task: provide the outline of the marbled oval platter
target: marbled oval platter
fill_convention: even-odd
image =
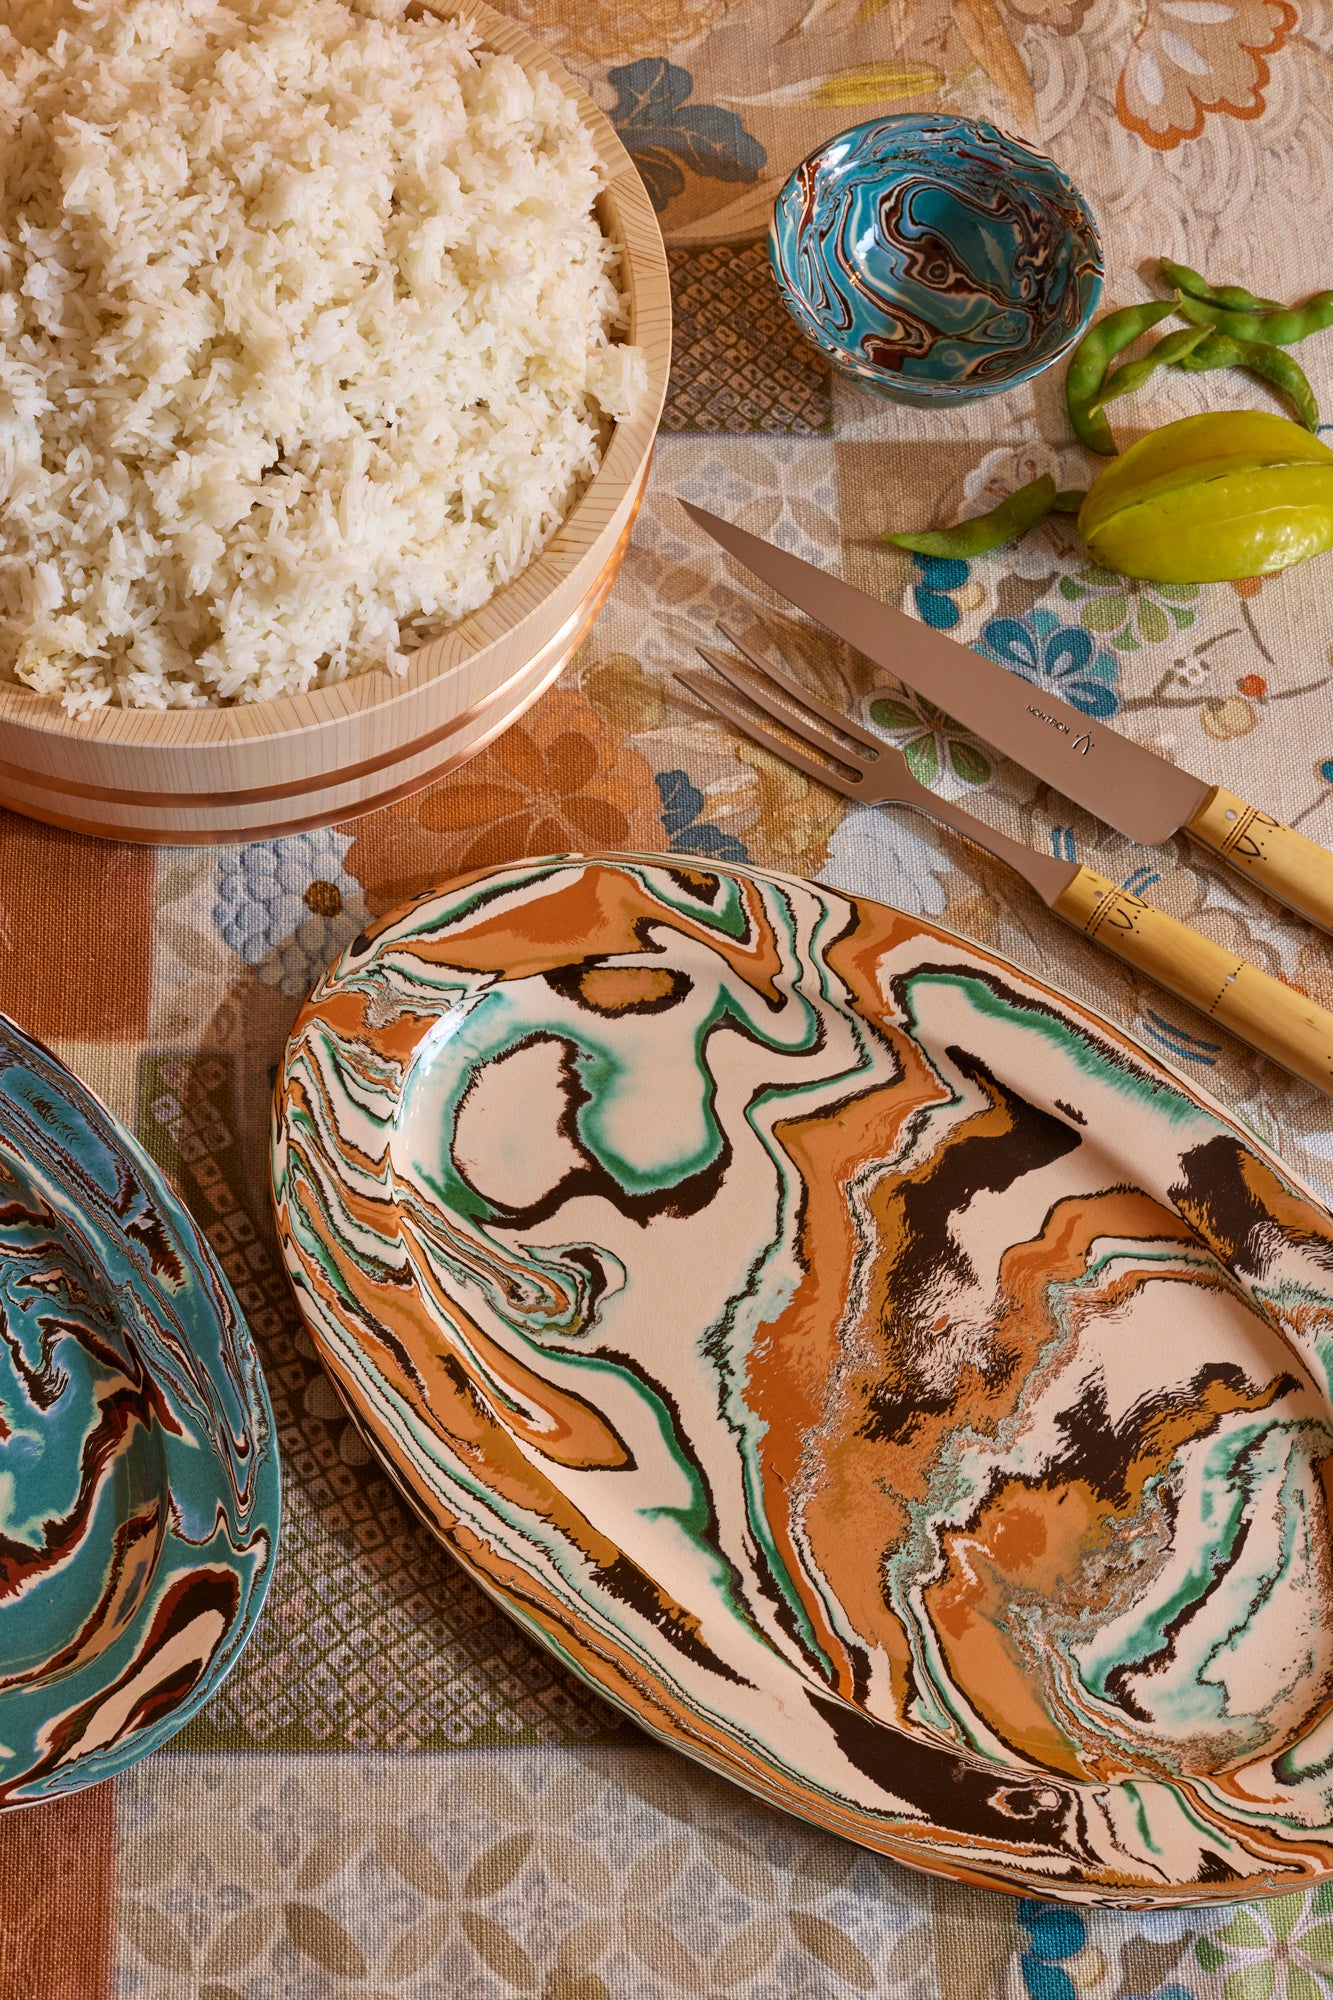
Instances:
[[[211,1249],[140,1147],[52,1054],[0,1016],[0,1806],[26,1805],[106,1779],[167,1740],[199,1709],[231,1666],[259,1614],[274,1558],[279,1514],[279,1478],[268,1398],[253,1346]]]
[[[903,1860],[971,1882],[1108,1903],[1228,1899],[1294,1888],[1333,1869],[1332,1220],[1259,1144],[1107,1024],[1001,960],[891,909],[804,882],[659,856],[518,863],[439,889],[349,946],[297,1018],[279,1082],[273,1161],[278,1220],[301,1306],[331,1372],[399,1481],[463,1562],[527,1628],[660,1736],[779,1805]]]

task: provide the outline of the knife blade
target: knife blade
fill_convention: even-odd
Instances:
[[[946,824],[1020,875],[1056,915],[1129,965],[1147,975],[1333,1098],[1333,1016],[1308,997],[1084,865],[1034,851],[923,785],[910,773],[903,753],[840,716],[776,665],[719,627],[763,678],[764,686],[705,645],[696,648],[725,686],[677,666],[674,678],[741,733],[810,776],[860,802],[904,806]],[[779,723],[781,734],[768,727],[765,720]]]
[[[1128,837],[1153,846],[1184,830],[1218,854],[1242,875],[1325,928],[1333,930],[1333,855],[1219,786],[1210,785],[1027,680],[885,603],[690,502],[680,501],[690,518],[753,575],[988,743]]]

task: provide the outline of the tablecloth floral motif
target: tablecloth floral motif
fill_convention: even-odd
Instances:
[[[626,732],[590,702],[574,681],[561,685],[458,772],[378,814],[348,826],[347,869],[363,883],[371,908],[381,914],[441,877],[536,854],[661,845],[661,830],[650,766],[629,744]]]
[[[342,866],[351,837],[327,829],[297,835],[283,843],[255,842],[218,851],[213,917],[223,940],[266,981],[294,998],[302,998],[320,972],[363,926],[369,915],[361,885]]]
[[[974,1894],[919,1877],[793,1821],[658,1750],[526,1750],[397,1759],[369,1751],[346,1756],[331,1773],[319,1758],[223,1757],[194,1753],[144,1767],[121,1784],[121,1993],[136,2000],[264,2000],[272,1992],[319,2000],[330,1988],[364,1997],[391,1992],[410,2000],[532,1992],[551,2000],[653,2000],[738,1995],[754,2000],[828,2000],[857,1994],[902,2000],[1158,2000],[1319,2000],[1333,1982],[1333,1890],[1235,1909],[1117,1912]],[[227,1830],[199,1804],[228,1807]]]
[[[122,1793],[122,1993],[131,2000],[259,2000],[279,1990],[294,2000],[320,2000],[331,1989],[365,1997],[391,1991],[414,2000],[529,1992],[554,2000],[695,2000],[735,1993],[812,2000],[841,1993],[915,1995],[934,1962],[937,1903],[892,1865],[795,1823],[658,1751],[488,1752],[401,1761],[374,1754],[351,1755],[329,1776],[315,1757],[274,1760],[189,1755],[145,1769]],[[198,1813],[199,1800],[229,1809],[233,1838],[218,1840],[216,1813]]]
[[[1232,131],[1288,111],[1320,76],[1322,22],[1283,0],[1233,0],[1217,6],[1174,0],[967,0],[915,8],[858,0],[692,0],[664,13],[646,0],[624,10],[604,0],[574,9],[545,0],[524,0],[516,11],[545,34],[635,141],[645,99],[662,100],[661,132],[673,134],[645,176],[671,241],[739,240],[763,225],[776,188],[794,160],[849,122],[887,112],[947,107],[991,117],[1022,135],[1051,145],[1083,126],[1098,159],[1118,156],[1123,185],[1099,190],[1115,198],[1141,187],[1155,157],[1187,154],[1203,138],[1215,158],[1244,161]],[[677,122],[686,102],[700,108],[702,123]]]

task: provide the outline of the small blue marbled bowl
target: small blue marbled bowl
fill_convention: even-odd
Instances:
[[[1102,290],[1102,259],[1096,222],[1078,190],[1055,163],[983,122],[931,113],[874,119],[821,145],[788,179],[777,199],[770,234],[770,255],[781,293],[805,334],[837,368],[882,395],[919,406],[953,404],[1006,391],[1033,378],[1068,352],[1089,324]]]

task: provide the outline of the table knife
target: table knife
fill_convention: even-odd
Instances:
[[[1254,884],[1325,929],[1333,932],[1333,854],[1228,791],[1201,780],[1018,675],[870,595],[689,502],[680,502],[693,521],[753,575],[971,731],[1137,843],[1156,845],[1183,830]]]

